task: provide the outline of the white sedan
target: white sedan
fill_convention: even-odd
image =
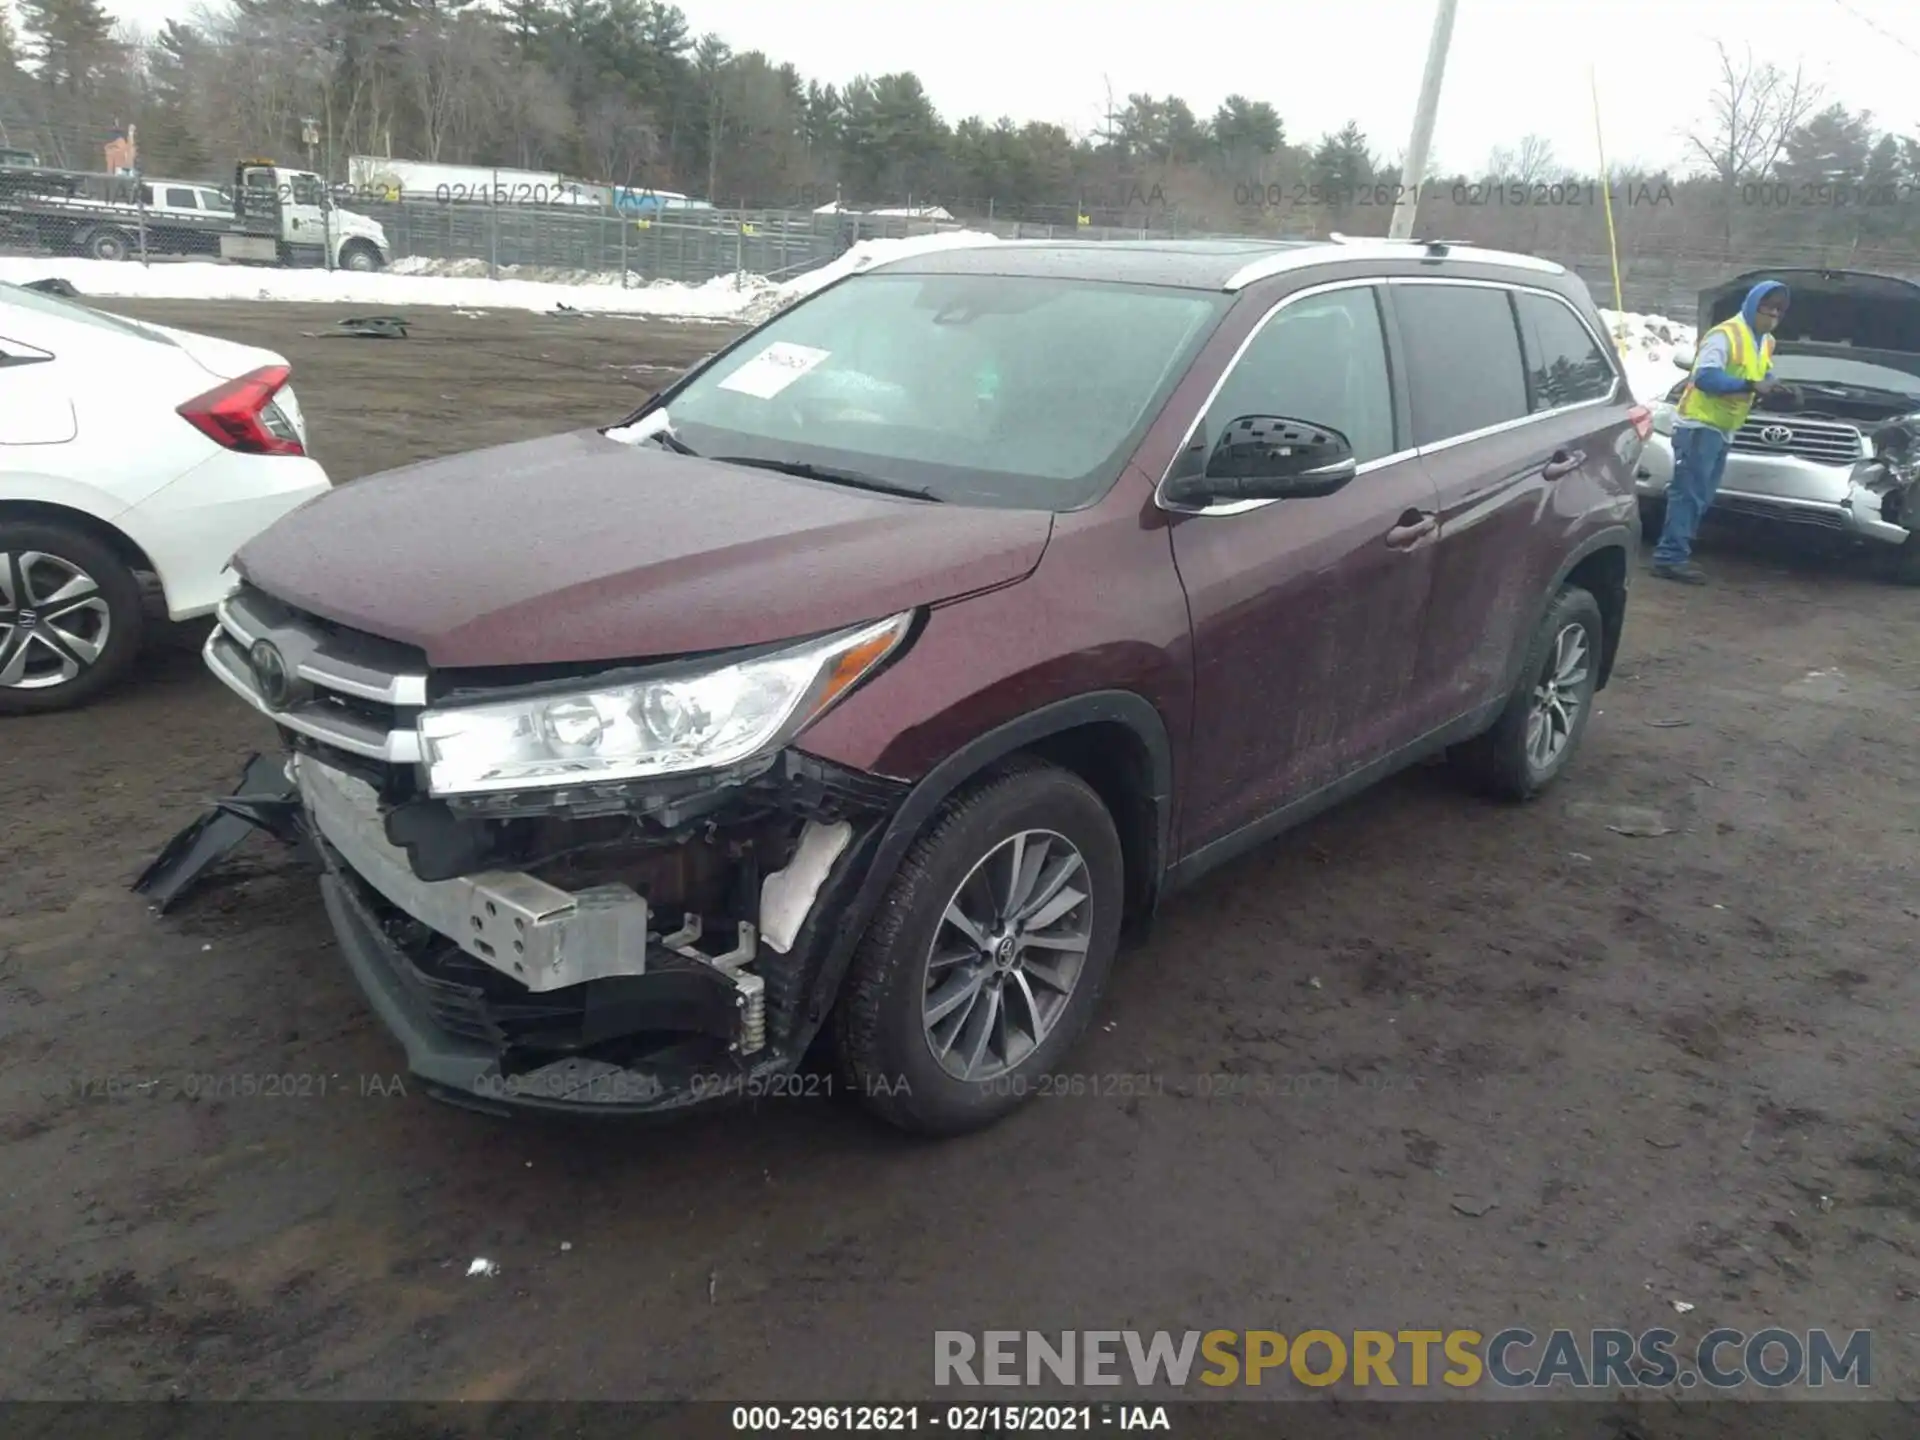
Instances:
[[[145,612],[141,574],[154,577],[169,619],[187,620],[209,614],[235,583],[226,563],[243,543],[288,512],[329,489],[327,474],[306,452],[306,431],[285,360],[272,352],[107,314],[50,294],[0,282],[0,714],[56,710],[84,703],[121,675],[139,651]]]

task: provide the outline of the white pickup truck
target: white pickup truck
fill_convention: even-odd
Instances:
[[[322,265],[362,272],[383,269],[392,258],[384,228],[368,217],[338,207],[319,174],[280,167],[267,160],[245,160],[236,165],[234,188],[235,227],[220,237],[220,256],[229,261],[283,265]]]

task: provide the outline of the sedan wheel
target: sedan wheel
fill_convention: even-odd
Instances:
[[[113,551],[92,536],[60,525],[0,522],[0,714],[59,710],[83,703],[122,674],[137,653],[144,620],[141,590],[131,571]]]
[[[112,634],[112,614],[97,581],[78,565],[57,555],[28,551],[12,554],[0,553],[0,687],[24,690],[44,689],[72,682],[101,657]]]

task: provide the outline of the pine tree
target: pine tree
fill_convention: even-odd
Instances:
[[[52,88],[74,93],[90,88],[111,57],[114,21],[99,0],[21,0],[19,9],[28,55],[37,65],[41,80]]]

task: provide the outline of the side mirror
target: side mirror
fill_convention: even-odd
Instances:
[[[1331,494],[1345,486],[1357,475],[1357,463],[1348,438],[1335,429],[1309,421],[1285,417],[1255,415],[1237,418],[1224,429],[1201,474],[1187,476],[1169,487],[1168,498],[1180,503],[1195,504],[1316,497]]]

